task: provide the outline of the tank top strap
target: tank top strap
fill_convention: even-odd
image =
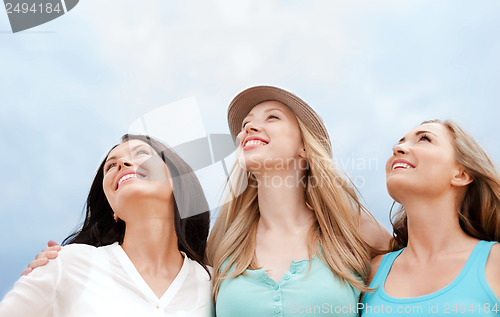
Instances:
[[[476,273],[482,269],[483,273],[485,268],[486,260],[488,256],[490,248],[487,241],[480,240],[473,249],[460,273],[457,277],[454,282],[456,283],[462,280],[466,280],[471,278],[473,279],[477,279]]]
[[[477,249],[477,254],[475,254],[476,260],[476,267],[484,273],[488,257],[491,249],[494,244],[499,243],[495,241],[486,241],[482,240],[478,242]]]
[[[370,287],[376,287],[380,286],[384,284],[388,274],[395,260],[400,254],[404,249],[405,248],[402,249],[397,251],[391,252],[383,256],[383,258],[371,283],[370,282]]]
[[[456,284],[463,288],[469,289],[479,294],[481,293],[490,298],[494,302],[498,300],[495,294],[491,288],[486,278],[485,270],[488,257],[492,246],[498,242],[493,241],[493,242],[481,240],[477,244],[470,256],[465,266],[460,275],[456,279]]]

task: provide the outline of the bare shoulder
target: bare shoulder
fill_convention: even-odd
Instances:
[[[493,245],[490,252],[487,262],[485,272],[488,283],[493,290],[499,299],[500,297],[500,243],[496,243],[498,244]]]
[[[373,279],[379,267],[384,255],[378,255],[371,260],[371,267],[368,280],[367,283],[367,285],[369,285]]]

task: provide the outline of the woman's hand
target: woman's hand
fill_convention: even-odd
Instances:
[[[49,240],[47,244],[49,246],[48,247],[42,250],[42,252],[36,255],[35,260],[29,263],[28,268],[22,272],[21,276],[25,276],[29,274],[31,271],[37,267],[43,266],[47,264],[50,259],[54,259],[58,256],[58,252],[61,250],[61,246],[56,242]]]

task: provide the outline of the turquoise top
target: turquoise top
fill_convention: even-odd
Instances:
[[[270,278],[265,269],[251,270],[247,269],[245,273],[234,278],[223,280],[220,286],[216,304],[216,317],[252,317],[305,316],[358,316],[357,308],[360,292],[346,282],[342,283],[321,259],[314,255],[311,261],[311,267],[309,273],[309,259],[296,262],[292,261],[289,271],[285,273],[279,284]]]
[[[384,285],[388,274],[395,260],[403,250],[385,254],[369,287],[379,287],[371,293],[365,294],[362,302],[363,308],[361,316],[365,317],[378,316],[430,316],[435,317],[444,316],[451,317],[458,316],[462,317],[475,316],[500,316],[500,303],[487,281],[485,275],[485,268],[490,249],[495,242],[480,241],[474,248],[462,270],[453,281],[441,290],[426,295],[410,298],[398,298],[390,296],[385,292]]]

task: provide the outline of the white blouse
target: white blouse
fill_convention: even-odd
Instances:
[[[63,247],[57,258],[46,265],[36,269],[27,276],[22,276],[0,303],[0,317],[46,317],[116,316],[174,316],[205,317],[214,315],[211,294],[212,283],[207,273],[201,265],[185,256],[181,269],[164,294],[159,299],[144,280],[119,244],[114,244],[98,248],[81,244],[73,244]]]

